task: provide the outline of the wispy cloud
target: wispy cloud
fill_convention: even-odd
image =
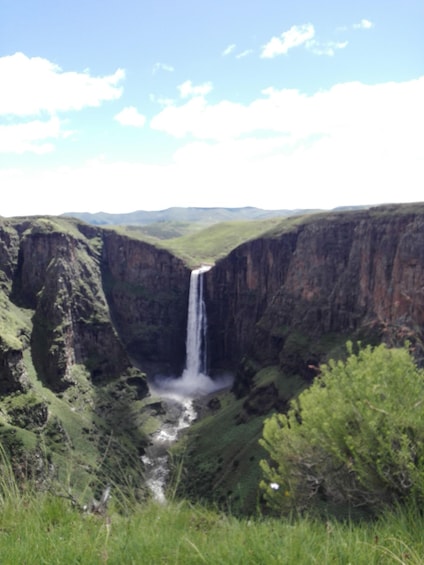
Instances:
[[[119,113],[114,116],[114,119],[124,126],[143,127],[146,121],[145,116],[139,113],[137,109],[133,106],[123,108]]]
[[[168,106],[173,104],[174,100],[170,98],[168,98],[161,96],[157,96],[153,93],[149,93],[149,99],[152,103],[156,103],[162,106]]]
[[[353,29],[370,29],[374,27],[374,23],[367,19],[363,19],[358,23],[352,25]]]
[[[291,27],[288,31],[283,32],[280,37],[272,37],[271,40],[262,47],[261,58],[273,58],[279,55],[287,54],[289,50],[300,46],[313,38],[315,34],[315,30],[313,24],[307,23],[299,26],[295,25]]]
[[[228,56],[232,53],[236,59],[241,59],[253,53],[253,49],[246,49],[240,52],[236,53],[235,52],[236,48],[236,44],[231,44],[226,47],[226,49],[221,53],[223,57],[224,56]]]
[[[343,49],[348,45],[347,41],[340,42],[334,41],[321,41],[315,38],[315,28],[311,23],[298,26],[293,26],[287,31],[282,33],[280,37],[273,37],[267,44],[263,46],[261,56],[263,58],[273,58],[279,55],[286,55],[290,49],[303,46],[307,50],[316,55],[320,55],[333,56],[337,50]]]
[[[317,55],[321,55],[334,56],[337,49],[338,50],[343,49],[348,45],[348,41],[340,42],[329,41],[327,42],[320,42],[316,40],[311,40],[306,42],[305,46],[308,50]]]
[[[195,96],[204,96],[209,93],[212,89],[212,83],[208,82],[198,85],[193,85],[191,80],[188,80],[183,83],[177,87],[180,93],[181,98],[187,98]]]
[[[251,49],[247,49],[239,53],[235,56],[237,60],[238,59],[241,59],[253,53],[253,50]]]
[[[222,52],[222,56],[227,56],[233,52],[236,47],[236,44],[229,44]]]
[[[174,72],[174,70],[175,70],[173,66],[168,64],[158,62],[153,66],[152,73],[155,74],[160,71],[170,72]]]
[[[28,152],[36,154],[45,154],[54,151],[55,146],[53,142],[61,138],[65,138],[73,133],[69,131],[63,131],[62,127],[62,123],[57,117],[53,117],[47,120],[33,120],[22,123],[10,125],[0,125],[0,153],[11,153],[22,154]]]

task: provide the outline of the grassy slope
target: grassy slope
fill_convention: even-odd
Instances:
[[[197,233],[184,236],[166,241],[165,243],[168,249],[174,253],[185,258],[189,264],[198,265],[202,263],[210,264],[227,255],[230,251],[246,241],[258,237],[272,228],[280,224],[282,220],[281,219],[272,219],[252,221],[225,222],[208,227]]]
[[[133,488],[141,494],[142,470],[137,451],[140,443],[148,441],[143,421],[138,421],[140,412],[149,423],[150,432],[159,425],[148,408],[149,400],[137,401],[123,381],[100,387],[93,387],[87,376],[86,370],[81,366],[74,366],[75,385],[69,387],[65,392],[58,395],[43,385],[36,375],[31,359],[28,349],[24,353],[25,363],[32,389],[26,394],[9,395],[0,399],[0,443],[15,456],[22,448],[31,467],[36,460],[40,465],[39,469],[21,467],[15,462],[15,468],[21,468],[23,475],[32,477],[57,492],[70,492],[87,502],[95,490],[111,480],[123,487]],[[30,415],[31,407],[40,403],[46,405],[48,412],[48,421],[41,426],[33,423]],[[16,410],[24,409],[21,426],[16,420]]]
[[[147,228],[131,227],[117,227],[109,228],[147,242],[159,247],[163,247],[181,258],[191,267],[195,267],[201,264],[214,264],[218,259],[223,257],[239,245],[251,239],[257,238],[271,230],[279,230],[281,225],[287,229],[301,220],[293,218],[273,218],[262,220],[254,220],[223,222],[199,229],[199,225],[193,224],[189,228],[185,227],[180,230],[184,234],[168,238],[164,236],[174,230],[178,231],[177,228],[162,224],[155,224]]]
[[[260,505],[259,501],[260,495],[258,487],[261,476],[259,461],[267,455],[258,442],[262,435],[264,419],[270,415],[261,413],[261,398],[255,394],[265,387],[274,384],[278,390],[278,397],[283,400],[288,400],[298,393],[304,385],[301,379],[281,375],[276,367],[268,367],[258,372],[253,381],[250,396],[236,399],[230,391],[216,392],[211,398],[219,401],[219,406],[203,413],[200,407],[200,418],[186,432],[173,448],[174,466],[177,474],[181,464],[183,471],[181,479],[177,486],[177,493],[192,500],[200,500],[215,504],[237,515],[253,515]],[[246,409],[246,400],[250,409]]]
[[[121,214],[97,213],[93,214],[76,212],[67,214],[65,216],[77,218],[86,222],[97,225],[144,226],[166,224],[170,225],[175,224],[197,225],[200,227],[204,227],[221,222],[243,220],[254,220],[275,217],[283,217],[310,212],[307,210],[267,210],[251,207],[227,208],[177,207],[174,207],[163,210],[155,211],[145,211],[141,210],[133,212]]]
[[[0,506],[0,551],[2,564],[33,563],[58,564],[66,563],[105,564],[170,563],[178,565],[230,563],[248,565],[335,563],[340,564],[371,565],[396,563],[414,565],[421,565],[424,548],[422,533],[424,525],[422,514],[413,510],[389,514],[372,524],[337,523],[333,521],[321,522],[306,518],[293,521],[270,519],[237,519],[232,516],[185,503],[170,503],[164,506],[151,503],[128,508],[126,515],[116,513],[112,508],[106,516],[83,515],[66,500],[45,495],[4,498]]]

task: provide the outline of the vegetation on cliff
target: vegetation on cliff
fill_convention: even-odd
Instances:
[[[17,218],[0,221],[0,441],[8,455],[16,476],[29,478],[40,487],[56,484],[61,490],[79,493],[86,488],[88,497],[111,480],[124,491],[131,492],[140,498],[145,497],[140,456],[149,441],[149,434],[158,422],[155,409],[150,409],[146,376],[134,363],[141,359],[152,359],[152,354],[144,348],[135,353],[127,348],[126,335],[120,333],[113,317],[125,321],[125,311],[132,315],[137,297],[142,293],[143,303],[139,308],[138,329],[143,323],[142,314],[154,309],[151,315],[177,333],[175,326],[180,319],[184,328],[185,305],[181,307],[186,291],[178,276],[184,281],[188,271],[180,261],[163,249],[158,254],[151,246],[137,258],[137,249],[124,258],[121,251],[128,238],[111,233],[107,243],[103,231],[72,219],[56,218]],[[127,270],[138,264],[143,273],[138,285],[120,278],[122,263]],[[175,275],[160,281],[155,268],[165,273],[167,262],[175,265]],[[146,324],[145,338],[155,350],[155,337]],[[163,348],[163,360],[172,363],[173,350]],[[115,291],[112,311],[110,294],[120,283],[119,294]],[[178,349],[179,340],[173,340],[173,348]],[[104,284],[107,273],[109,285]]]
[[[267,503],[279,513],[310,512],[317,508],[326,513],[337,510],[354,512],[359,509],[374,514],[386,507],[409,502],[421,506],[424,500],[424,414],[423,410],[424,388],[424,370],[418,369],[408,349],[389,349],[385,346],[361,348],[356,355],[350,342],[348,348],[349,355],[346,361],[333,361],[321,367],[321,372],[312,385],[291,402],[291,409],[286,414],[276,414],[266,421],[261,445],[268,451],[270,460],[262,460],[261,465],[264,472],[264,479],[261,484]]]

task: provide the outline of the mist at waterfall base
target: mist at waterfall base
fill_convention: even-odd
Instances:
[[[156,395],[177,400],[197,398],[231,386],[233,379],[232,375],[223,375],[213,379],[206,374],[207,352],[206,342],[207,334],[207,320],[205,304],[203,297],[203,274],[212,268],[205,265],[191,272],[190,282],[187,327],[186,346],[186,363],[184,371],[180,377],[168,377],[157,375],[149,381],[149,387],[152,393]]]

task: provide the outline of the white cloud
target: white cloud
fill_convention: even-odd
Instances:
[[[0,92],[0,114],[7,122],[0,127],[0,153],[18,153],[31,152],[41,154],[54,150],[54,141],[69,136],[71,132],[64,129],[65,121],[58,118],[56,114],[80,110],[89,107],[98,107],[104,102],[118,99],[123,92],[119,84],[126,74],[119,68],[114,74],[100,77],[90,76],[89,71],[79,72],[65,72],[57,65],[44,58],[36,57],[28,57],[22,53],[15,53],[15,55],[0,57],[0,74],[2,86]]]
[[[215,140],[236,137],[251,130],[251,123],[249,123],[249,112],[247,107],[227,101],[223,101],[215,105],[208,105],[204,97],[198,96],[189,100],[181,106],[169,105],[153,118],[150,124],[152,129],[163,131],[177,138],[182,138],[191,135],[199,139],[211,139]]]
[[[374,27],[374,23],[369,20],[365,19],[362,19],[359,23],[353,24],[353,28],[356,29],[370,29]]]
[[[173,66],[168,64],[157,62],[153,67],[152,73],[155,74],[160,71],[170,72],[174,72],[174,70],[175,70]]]
[[[146,121],[145,116],[139,113],[137,109],[133,106],[129,106],[131,107],[126,107],[113,117],[122,125],[126,126],[143,127]]]
[[[225,101],[211,105],[203,98],[192,99],[181,105],[165,108],[152,121],[151,127],[180,138],[191,136],[192,140],[174,154],[175,179],[189,186],[201,186],[203,196],[210,191],[228,205],[238,205],[224,193],[231,187],[243,187],[242,195],[237,197],[247,203],[264,207],[330,207],[339,205],[422,200],[424,149],[420,141],[424,118],[420,110],[424,93],[424,77],[410,82],[367,85],[358,82],[339,84],[330,89],[308,96],[296,90],[266,88],[258,99],[246,105]]]
[[[287,54],[290,49],[298,47],[314,37],[315,33],[314,27],[311,23],[300,25],[294,25],[287,31],[282,33],[280,37],[273,37],[268,43],[263,46],[261,56],[263,58],[273,58],[279,55]]]
[[[216,141],[248,135],[279,133],[296,140],[314,135],[338,135],[343,131],[363,129],[369,133],[374,131],[376,135],[382,130],[386,131],[396,125],[396,129],[408,127],[415,131],[422,115],[418,94],[424,95],[424,77],[414,81],[399,83],[386,83],[378,85],[367,85],[357,82],[339,84],[326,91],[320,91],[312,95],[306,95],[295,89],[284,89],[278,90],[270,87],[262,91],[262,96],[247,105],[227,101],[211,104],[202,96],[194,97],[178,106],[174,103],[163,109],[151,120],[151,127],[177,137],[192,136],[199,139]]]
[[[222,52],[222,56],[227,56],[233,52],[236,46],[236,44],[229,44]]]
[[[212,84],[209,82],[205,83],[195,86],[193,85],[191,80],[188,80],[183,83],[177,87],[179,91],[182,98],[186,98],[194,96],[204,96],[209,93],[212,89]]]
[[[123,69],[118,69],[114,74],[100,77],[94,77],[85,72],[65,72],[57,65],[44,58],[36,57],[28,57],[22,53],[15,53],[15,55],[0,57],[0,74],[2,85],[0,93],[0,115],[24,116],[33,116],[45,112],[52,114],[82,109],[86,107],[98,107],[103,101],[116,100],[122,95],[122,89],[119,85],[125,75]]]

